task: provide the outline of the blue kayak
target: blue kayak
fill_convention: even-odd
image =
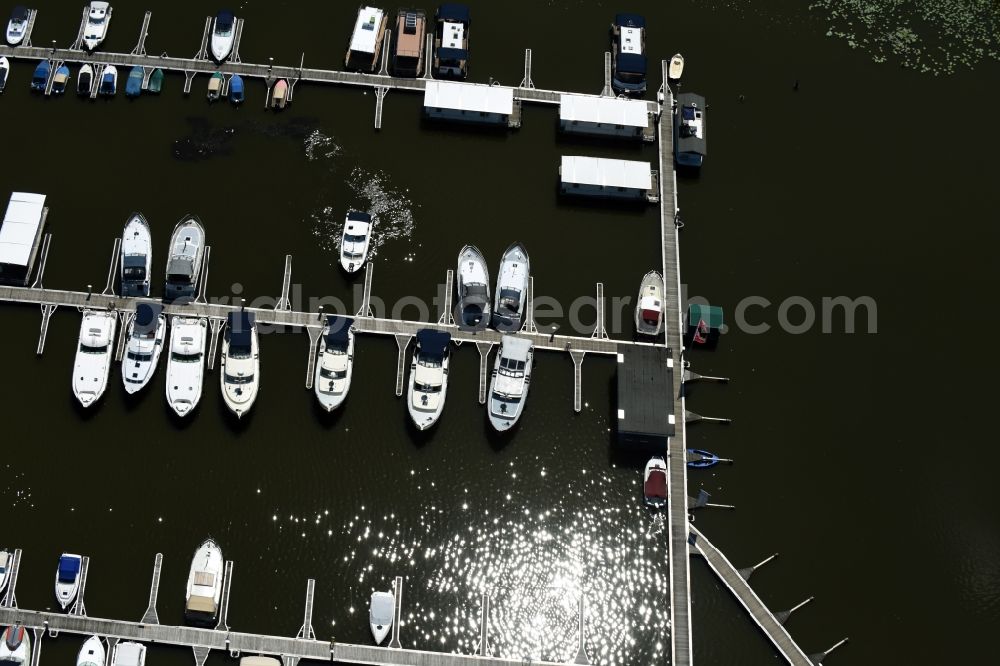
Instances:
[[[36,68],[33,75],[30,89],[44,92],[46,87],[51,67],[47,60],[42,60]]]
[[[238,75],[233,75],[230,82],[230,89],[229,98],[232,104],[239,104],[243,102],[245,98],[244,93],[244,83],[242,78]]]

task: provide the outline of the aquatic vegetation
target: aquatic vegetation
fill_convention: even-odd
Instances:
[[[826,35],[846,40],[852,48],[860,48],[870,53],[876,62],[898,61],[902,66],[922,72],[936,75],[952,73],[963,67],[971,68],[985,59],[1000,60],[1000,4],[993,0],[814,0],[809,9],[826,13],[831,24]]]

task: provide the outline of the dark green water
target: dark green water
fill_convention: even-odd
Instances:
[[[733,377],[729,387],[696,386],[688,408],[736,419],[730,428],[690,427],[691,444],[737,459],[736,466],[689,477],[737,512],[697,513],[697,524],[740,567],[782,553],[753,578],[758,594],[776,610],[816,596],[787,626],[808,652],[852,638],[828,663],[983,663],[986,633],[1000,620],[1000,516],[991,466],[998,458],[983,420],[992,392],[978,387],[995,362],[972,331],[992,331],[993,169],[990,145],[995,63],[937,79],[882,64],[825,36],[826,23],[792,1],[769,6],[686,2],[635,4],[649,19],[651,60],[686,54],[685,87],[709,98],[711,155],[700,181],[681,180],[683,278],[689,291],[733,310],[747,296],[767,297],[774,305],[751,316],[774,327],[760,336],[733,328],[714,353],[693,354],[694,370]],[[230,625],[241,630],[296,633],[307,577],[318,578],[315,625],[320,638],[367,642],[366,600],[396,575],[406,576],[404,645],[450,651],[474,649],[480,589],[494,595],[493,641],[500,654],[565,659],[575,654],[576,595],[587,592],[592,657],[605,663],[662,663],[669,653],[665,537],[639,504],[638,470],[609,453],[612,361],[589,356],[584,366],[584,411],[572,412],[572,364],[561,356],[539,354],[527,411],[513,435],[493,436],[476,399],[478,355],[465,345],[454,354],[448,407],[434,432],[417,434],[393,391],[396,351],[392,340],[361,338],[350,397],[342,411],[327,417],[304,388],[306,335],[268,335],[262,339],[262,393],[247,423],[229,420],[212,372],[196,415],[181,423],[171,417],[162,395],[163,372],[137,401],[127,401],[116,373],[100,406],[83,414],[69,389],[79,314],[61,309],[54,317],[44,356],[36,359],[37,310],[3,306],[0,338],[8,374],[0,503],[7,528],[0,540],[25,551],[17,598],[24,608],[52,607],[52,570],[63,549],[92,556],[86,607],[91,615],[138,618],[144,610],[153,553],[165,553],[160,620],[179,623],[190,553],[207,534],[216,537],[235,564]],[[373,294],[391,303],[411,294],[430,301],[462,244],[477,244],[494,263],[513,239],[528,244],[537,293],[568,304],[603,280],[608,297],[631,297],[643,273],[660,263],[657,211],[561,203],[554,192],[560,154],[603,155],[654,161],[656,150],[560,138],[554,109],[526,106],[521,131],[500,134],[423,125],[419,96],[390,92],[381,133],[373,130],[374,97],[356,90],[298,86],[293,106],[277,117],[263,109],[263,85],[251,82],[243,109],[204,102],[205,78],[184,98],[179,77],[168,77],[162,96],[94,102],[29,95],[30,65],[18,63],[0,103],[4,136],[3,189],[46,192],[53,240],[46,287],[103,287],[112,242],[132,210],[142,210],[152,223],[158,276],[171,228],[186,211],[201,215],[213,249],[209,290],[217,297],[278,295],[284,254],[291,253],[304,307],[311,296],[350,300],[354,284],[337,269],[334,242],[345,208],[357,206],[381,213]],[[537,86],[597,93],[608,22],[617,7],[561,0],[543,5],[473,2],[472,80],[518,84],[524,47],[532,47]],[[337,67],[355,10],[349,2],[305,11],[292,3],[249,3],[235,10],[246,19],[242,59]],[[778,664],[771,648],[702,562],[691,561],[695,651],[699,664]],[[877,334],[811,331],[797,336],[778,330],[777,304],[794,295],[818,306],[824,296],[872,297],[877,304]],[[197,51],[205,8],[149,1],[153,16],[147,50],[187,56]],[[71,43],[80,17],[77,2],[41,5],[33,43]],[[133,47],[145,6],[116,6],[105,50],[128,51]],[[71,663],[79,642],[67,637],[45,643],[44,663]],[[150,664],[189,664],[186,651],[154,648]],[[942,132],[947,100],[961,104],[958,126]],[[269,30],[273,16],[287,13],[286,28]]]

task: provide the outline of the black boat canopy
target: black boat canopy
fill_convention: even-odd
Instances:
[[[447,3],[441,5],[437,11],[437,16],[438,20],[443,20],[456,21],[466,23],[470,23],[470,11],[467,5],[456,3]]]
[[[220,30],[227,31],[232,29],[234,22],[234,15],[232,11],[228,10],[223,10],[218,13],[216,20],[216,28]]]
[[[624,72],[645,75],[647,71],[647,57],[644,55],[630,53],[618,54],[616,65],[616,69],[620,72]]]
[[[28,17],[28,11],[26,7],[22,5],[16,5],[11,15],[11,20],[20,21],[26,21]]]
[[[369,222],[371,221],[371,215],[367,213],[352,210],[347,212],[347,220]]]
[[[157,324],[158,317],[162,311],[162,306],[157,303],[139,303],[136,309],[135,326],[136,331],[143,334],[155,331]]]
[[[440,60],[455,61],[468,60],[468,51],[464,49],[454,48],[447,48],[443,47],[438,49],[437,53]]]
[[[349,339],[349,335],[350,329],[354,322],[352,318],[335,315],[327,315],[327,325],[328,331],[324,338],[326,342],[327,346],[346,343]]]
[[[443,357],[446,353],[451,337],[449,333],[432,329],[422,329],[417,332],[416,338],[420,348],[420,352],[427,355]]]
[[[645,28],[645,20],[642,15],[631,13],[619,13],[615,15],[615,25],[623,27],[638,28]]]
[[[250,352],[252,335],[251,335],[255,322],[255,316],[252,312],[241,311],[239,312],[230,312],[227,316],[227,325],[230,331],[230,350]]]

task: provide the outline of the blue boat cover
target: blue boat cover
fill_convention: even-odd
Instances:
[[[416,336],[421,352],[431,356],[438,356],[443,357],[447,350],[451,337],[449,333],[432,329],[421,329]]]
[[[216,21],[216,28],[225,31],[231,30],[234,23],[234,15],[232,11],[228,10],[222,10],[217,14]]]
[[[616,63],[616,68],[618,71],[638,74],[645,74],[647,70],[647,60],[645,55],[626,53],[624,54],[619,54]]]
[[[58,577],[60,582],[67,583],[73,582],[79,572],[81,563],[80,558],[64,555],[60,557],[58,571]]]
[[[141,67],[136,66],[132,68],[126,82],[126,94],[130,96],[137,96],[141,94],[142,85],[142,81],[144,77],[144,73]]]
[[[238,75],[233,75],[230,82],[230,87],[231,93],[236,94],[242,94],[244,90],[244,83],[242,78]]]
[[[642,15],[631,13],[619,13],[615,15],[615,25],[624,27],[637,28],[645,28],[645,20]]]
[[[38,65],[34,71],[34,78],[40,78],[45,77],[47,80],[50,69],[50,63],[46,60],[42,60]]]
[[[452,48],[439,48],[437,54],[441,60],[452,60],[456,61],[468,59],[468,51],[464,49]]]
[[[250,312],[242,311],[229,313],[227,317],[227,322],[230,332],[230,350],[249,352],[251,348],[252,330],[255,323],[255,315]]]
[[[437,11],[437,16],[438,20],[446,20],[470,23],[470,11],[468,6],[458,3],[447,3],[441,5]]]
[[[141,333],[147,333],[156,329],[158,317],[162,311],[162,306],[157,303],[140,303],[137,307],[136,312],[135,329]]]
[[[16,5],[11,15],[11,20],[26,21],[28,17],[28,11],[26,7],[22,5]]]
[[[350,329],[354,322],[352,318],[334,315],[328,315],[327,320],[328,333],[324,337],[328,347],[332,345],[343,344],[348,342]]]
[[[371,215],[363,212],[355,211],[349,211],[347,214],[347,220],[369,222],[371,221]]]
[[[67,76],[67,78],[70,72],[70,71],[69,67],[65,65],[61,65],[56,71],[57,74],[62,74]]]

